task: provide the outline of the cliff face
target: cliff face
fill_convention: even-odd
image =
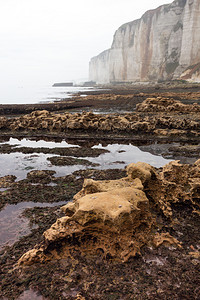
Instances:
[[[200,80],[200,0],[176,0],[170,4],[161,6],[156,9],[148,11],[138,20],[122,25],[115,33],[111,48],[91,59],[89,71],[90,73],[90,79],[100,83],[106,83],[114,81],[148,81],[167,80],[179,78]]]

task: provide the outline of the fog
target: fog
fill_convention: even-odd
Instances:
[[[0,88],[10,87],[13,83],[20,86],[27,84],[50,84],[54,82],[73,80],[81,81],[87,79],[88,75],[88,66],[90,58],[98,54],[111,46],[113,36],[116,29],[124,23],[128,22],[141,17],[144,12],[149,9],[155,8],[160,5],[172,2],[165,0],[153,0],[155,1],[143,0],[138,1],[130,0],[75,0],[71,1],[61,0],[0,0],[0,36],[1,40],[0,55]]]

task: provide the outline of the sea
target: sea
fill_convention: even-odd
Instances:
[[[70,98],[74,94],[81,92],[92,90],[95,88],[91,87],[74,86],[70,87],[54,87],[50,84],[48,85],[29,85],[19,86],[21,85],[16,86],[12,85],[8,86],[0,86],[0,104],[27,104],[44,103],[57,101],[63,99]]]

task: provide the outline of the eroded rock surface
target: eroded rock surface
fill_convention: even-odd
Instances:
[[[157,247],[164,243],[177,245],[181,247],[178,241],[169,234],[165,232],[161,233],[156,230],[158,230],[155,219],[155,212],[161,212],[167,217],[172,220],[172,207],[174,203],[183,203],[186,201],[194,208],[194,212],[199,213],[200,187],[200,162],[199,160],[193,165],[181,165],[177,160],[168,164],[161,169],[156,169],[145,163],[130,164],[127,168],[127,177],[117,180],[95,181],[90,179],[86,179],[80,192],[74,196],[74,201],[69,203],[62,207],[65,216],[57,220],[48,230],[44,232],[44,241],[33,249],[24,254],[19,261],[19,265],[30,265],[36,262],[45,262],[54,259],[59,259],[70,256],[75,251],[83,255],[99,255],[125,261],[139,253],[142,245],[152,245]]]
[[[67,112],[62,114],[53,113],[46,111],[35,111],[30,114],[15,118],[10,119],[3,118],[0,124],[0,129],[3,131],[8,130],[16,132],[32,132],[63,133],[79,132],[92,133],[101,133],[99,134],[110,133],[114,134],[117,133],[127,134],[128,133],[154,135],[163,137],[186,137],[190,136],[195,138],[200,136],[200,105],[196,104],[197,103],[191,105],[185,104],[171,98],[156,97],[147,99],[141,104],[137,105],[137,111],[132,113],[116,114],[95,114],[91,112],[85,112],[72,114]]]
[[[200,105],[199,105],[195,103],[191,105],[184,104],[180,101],[175,100],[172,98],[157,97],[155,98],[148,98],[141,103],[142,104],[137,104],[136,109],[139,112],[180,112],[184,113],[193,112],[200,112]]]
[[[84,159],[80,159],[71,157],[66,157],[55,156],[47,158],[47,159],[52,163],[50,164],[58,166],[75,165],[83,165],[95,167],[100,165],[96,163],[92,163],[89,161]]]
[[[158,206],[167,217],[172,217],[173,214],[172,209],[172,205],[178,203],[188,202],[193,208],[194,212],[199,214],[200,202],[200,160],[198,160],[192,165],[184,164],[180,164],[179,161],[173,161],[163,167],[161,171],[157,172],[156,176],[151,178],[148,182],[145,188],[147,196],[154,204]]]

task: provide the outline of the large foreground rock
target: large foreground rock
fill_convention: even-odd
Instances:
[[[65,216],[57,220],[48,230],[44,232],[44,241],[33,249],[24,254],[19,261],[19,265],[30,265],[36,262],[44,262],[55,259],[67,258],[76,252],[80,255],[101,255],[106,258],[110,258],[125,261],[139,253],[142,246],[145,245],[159,246],[164,243],[180,245],[176,239],[166,232],[159,233],[155,220],[155,212],[163,213],[169,220],[173,220],[172,206],[177,203],[184,203],[186,200],[189,205],[193,207],[195,213],[199,213],[200,187],[200,162],[199,160],[193,165],[181,165],[177,160],[168,164],[161,169],[156,169],[145,163],[130,164],[127,168],[127,177],[117,180],[97,181],[86,179],[80,192],[74,196],[74,201],[69,203],[62,207]]]
[[[42,262],[56,258],[60,258],[69,256],[71,251],[76,251],[87,254],[96,254],[100,253],[106,256],[117,258],[121,260],[126,260],[140,251],[140,247],[147,242],[153,220],[149,208],[149,202],[144,192],[142,191],[143,187],[141,179],[145,177],[147,172],[146,169],[153,170],[148,164],[135,166],[136,170],[140,169],[140,174],[139,178],[133,179],[128,168],[129,174],[126,178],[118,180],[96,182],[92,180],[85,180],[82,191],[75,196],[75,201],[69,203],[62,208],[66,216],[56,221],[44,234],[44,243],[36,248],[28,252],[20,259],[19,264],[28,265],[34,262]],[[59,251],[57,247],[59,243]]]

